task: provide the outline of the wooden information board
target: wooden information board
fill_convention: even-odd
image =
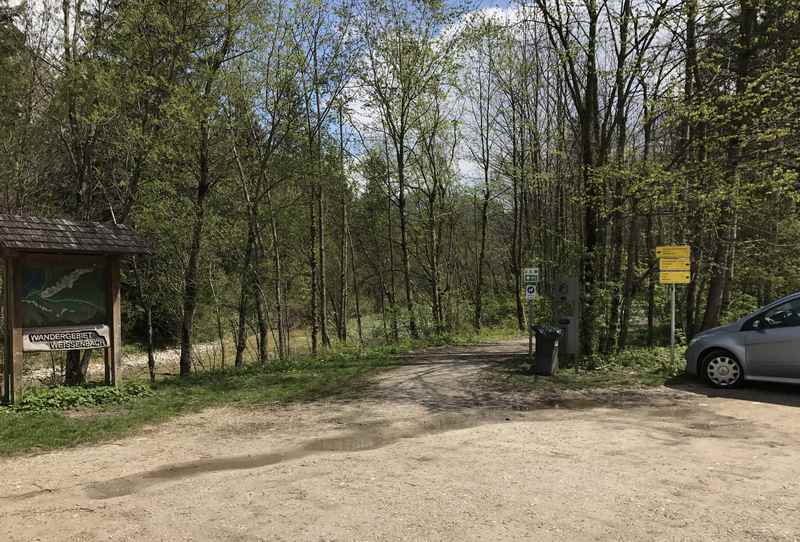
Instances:
[[[105,383],[116,386],[120,382],[121,323],[120,257],[150,253],[149,245],[127,226],[100,222],[79,222],[66,219],[0,215],[0,255],[5,273],[6,340],[3,373],[3,399],[11,404],[20,398],[23,390],[22,372],[24,352],[102,349],[105,357]]]

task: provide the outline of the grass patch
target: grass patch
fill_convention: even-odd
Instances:
[[[670,361],[670,348],[658,347],[656,348],[632,348],[617,354],[599,357],[593,369],[578,367],[560,368],[554,377],[535,377],[529,371],[529,364],[527,356],[515,357],[496,369],[495,375],[499,383],[517,388],[546,391],[571,390],[617,387],[649,387],[663,385],[684,373],[683,352],[676,352],[675,362]]]
[[[29,391],[17,405],[0,408],[0,456],[29,451],[39,451],[101,441],[119,437],[144,426],[160,423],[181,415],[197,412],[209,407],[228,405],[250,407],[272,403],[311,400],[316,398],[354,394],[363,388],[368,373],[389,365],[391,361],[386,349],[375,349],[360,354],[356,352],[342,352],[319,358],[306,358],[281,362],[276,361],[264,367],[254,366],[239,370],[231,369],[197,374],[185,379],[169,378],[152,386],[139,382],[130,383],[116,390],[99,386],[79,388],[48,388]]]

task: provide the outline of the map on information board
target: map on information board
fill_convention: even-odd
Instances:
[[[20,294],[23,327],[28,328],[33,327],[37,328],[107,323],[106,295],[107,280],[105,267],[99,265],[95,266],[55,265],[49,263],[25,262],[22,267],[22,290]]]

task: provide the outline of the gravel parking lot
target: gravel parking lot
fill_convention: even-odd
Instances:
[[[766,386],[719,392],[694,384],[636,390],[583,391],[548,397],[491,387],[485,373],[495,361],[525,348],[523,343],[513,342],[478,347],[440,349],[406,357],[404,365],[379,375],[364,398],[299,404],[255,410],[215,409],[164,424],[117,442],[2,460],[5,482],[0,490],[0,515],[9,540],[675,540],[797,540],[800,536],[800,415],[800,388]]]

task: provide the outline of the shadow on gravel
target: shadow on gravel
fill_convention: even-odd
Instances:
[[[407,365],[409,369],[387,372],[358,392],[364,410],[369,411],[370,404],[391,402],[416,404],[427,411],[423,416],[383,419],[375,423],[349,424],[351,429],[336,435],[313,438],[293,447],[261,454],[239,455],[181,462],[84,486],[86,494],[92,499],[108,499],[133,494],[168,482],[210,473],[254,469],[320,454],[375,450],[402,440],[485,425],[516,421],[534,422],[544,420],[558,409],[577,412],[595,408],[611,409],[593,421],[633,430],[646,429],[649,436],[664,445],[680,446],[695,438],[753,438],[759,432],[749,422],[715,414],[697,406],[696,394],[702,393],[753,400],[753,392],[774,398],[773,386],[717,392],[681,378],[671,380],[666,388],[633,388],[617,387],[582,389],[522,389],[493,378],[485,369],[496,369],[505,372],[528,374],[528,359],[524,353],[492,352],[425,352],[412,356],[398,356],[398,365]],[[350,402],[351,398],[339,396],[331,401]],[[798,398],[792,397],[794,406],[800,405]]]
[[[232,456],[175,463],[151,470],[91,484],[85,487],[85,492],[90,498],[103,500],[129,495],[157,485],[209,473],[252,469],[265,467],[318,454],[340,452],[358,452],[378,449],[405,439],[476,427],[481,425],[514,421],[510,414],[498,411],[439,414],[412,422],[403,427],[386,427],[379,429],[369,427],[353,430],[344,435],[312,439],[299,446],[276,452],[261,454]]]
[[[495,353],[478,352],[461,354],[445,353],[437,354],[423,353],[398,364],[411,368],[407,371],[391,373],[388,379],[374,381],[362,391],[362,398],[383,402],[412,403],[423,407],[432,414],[451,412],[478,412],[482,410],[529,411],[559,408],[567,410],[581,410],[595,408],[623,409],[641,407],[671,407],[680,403],[686,395],[661,388],[656,394],[651,388],[616,385],[595,386],[552,380],[548,377],[535,377],[531,372],[528,353],[499,352]],[[535,385],[538,378],[540,386]]]
[[[714,388],[695,379],[687,377],[678,377],[666,383],[667,387],[684,392],[688,392],[712,398],[723,398],[768,404],[796,407],[800,407],[800,385],[762,382],[747,382],[742,387],[733,389],[722,389]]]
[[[514,360],[522,359],[527,361],[528,357],[524,354],[511,354],[503,352],[496,353],[480,352],[466,352],[462,353],[425,353],[410,355],[409,354],[393,356],[396,361],[389,365],[409,366],[430,365],[459,365],[474,364],[485,365],[488,363],[508,363]]]

